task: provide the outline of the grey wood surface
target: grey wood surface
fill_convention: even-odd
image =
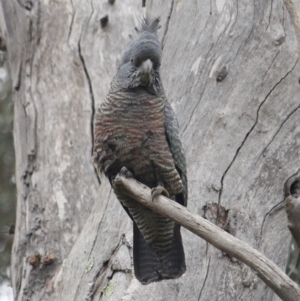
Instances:
[[[142,14],[141,1],[117,1],[112,5],[105,1],[10,0],[0,2],[0,22],[7,44],[14,88],[15,120],[16,175],[18,192],[17,224],[12,259],[12,278],[16,300],[147,300],[191,300],[212,301],[216,300],[275,301],[279,298],[243,264],[230,258],[187,231],[182,230],[187,262],[187,273],[178,280],[142,285],[132,276],[131,254],[132,234],[131,223],[104,178],[100,187],[90,161],[93,131],[92,126],[94,112],[105,96],[123,50]],[[202,216],[204,204],[215,202],[229,210],[228,228],[231,233],[260,251],[284,270],[291,236],[288,231],[285,210],[270,211],[284,200],[283,190],[285,182],[299,171],[300,136],[298,122],[300,117],[299,84],[299,68],[296,35],[287,10],[281,0],[152,1],[147,0],[147,12],[154,16],[161,15],[160,35],[164,48],[161,70],[166,93],[178,117],[188,162],[189,194],[188,208]],[[35,268],[27,262],[39,253],[42,261]],[[107,15],[109,19],[106,27],[102,28],[100,19]],[[46,266],[45,257],[53,254],[54,262]]]
[[[174,221],[211,244],[227,255],[231,259],[237,260],[251,268],[256,275],[262,280],[284,301],[298,301],[300,298],[300,287],[283,271],[275,264],[260,252],[253,248],[248,244],[242,241],[213,223],[189,210],[189,209],[163,196],[156,197],[153,201],[151,193],[151,189],[145,185],[132,178],[127,178],[122,171],[114,179],[114,184],[118,190],[122,190],[124,193],[155,212]]]

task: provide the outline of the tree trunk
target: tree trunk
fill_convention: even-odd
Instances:
[[[132,300],[259,300],[274,301],[279,299],[248,267],[224,254],[189,232],[182,230],[187,262],[187,273],[177,280],[142,285],[132,276],[132,223],[117,200],[106,180],[102,178],[100,186],[90,161],[92,145],[94,111],[104,99],[127,41],[142,14],[142,4],[132,0],[122,1],[87,1],[11,0],[0,2],[0,18],[8,49],[14,90],[15,111],[14,128],[18,198],[16,231],[12,257],[12,280],[16,300]],[[300,137],[298,123],[300,116],[299,93],[299,71],[296,36],[287,10],[281,0],[263,0],[251,2],[246,0],[188,1],[148,1],[146,3],[147,12],[154,16],[161,15],[160,37],[163,45],[162,77],[167,96],[178,116],[188,164],[189,194],[188,208],[198,214],[213,217],[212,206],[203,207],[208,203],[217,203],[229,211],[225,227],[231,234],[253,246],[284,269],[291,237],[288,230],[285,209],[280,205],[285,201],[284,185],[291,176],[300,176]]]

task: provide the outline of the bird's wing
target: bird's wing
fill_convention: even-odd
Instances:
[[[178,122],[175,114],[170,104],[166,100],[165,105],[165,128],[168,144],[173,157],[176,168],[179,173],[184,187],[183,196],[183,200],[184,201],[180,200],[180,196],[176,197],[176,201],[177,201],[186,207],[187,203],[188,192],[187,181],[186,160],[183,147],[180,139]]]

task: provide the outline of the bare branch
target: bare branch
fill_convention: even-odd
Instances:
[[[262,254],[247,244],[224,231],[200,216],[191,212],[186,208],[171,200],[160,196],[152,202],[150,189],[146,186],[132,179],[127,179],[118,174],[114,181],[114,185],[120,189],[126,194],[147,207],[163,216],[167,217],[204,239],[220,250],[236,258],[253,269],[262,280],[284,301],[300,301],[300,287],[295,283],[276,265]]]

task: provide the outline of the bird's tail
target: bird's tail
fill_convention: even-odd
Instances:
[[[172,245],[169,251],[165,253],[158,255],[154,248],[146,242],[138,228],[134,222],[134,243],[133,247],[134,267],[135,275],[138,280],[143,284],[147,284],[151,282],[158,281],[165,279],[172,279],[180,277],[184,273],[186,269],[185,262],[185,257],[182,242],[180,230],[180,225],[175,224],[173,237],[172,240]]]

